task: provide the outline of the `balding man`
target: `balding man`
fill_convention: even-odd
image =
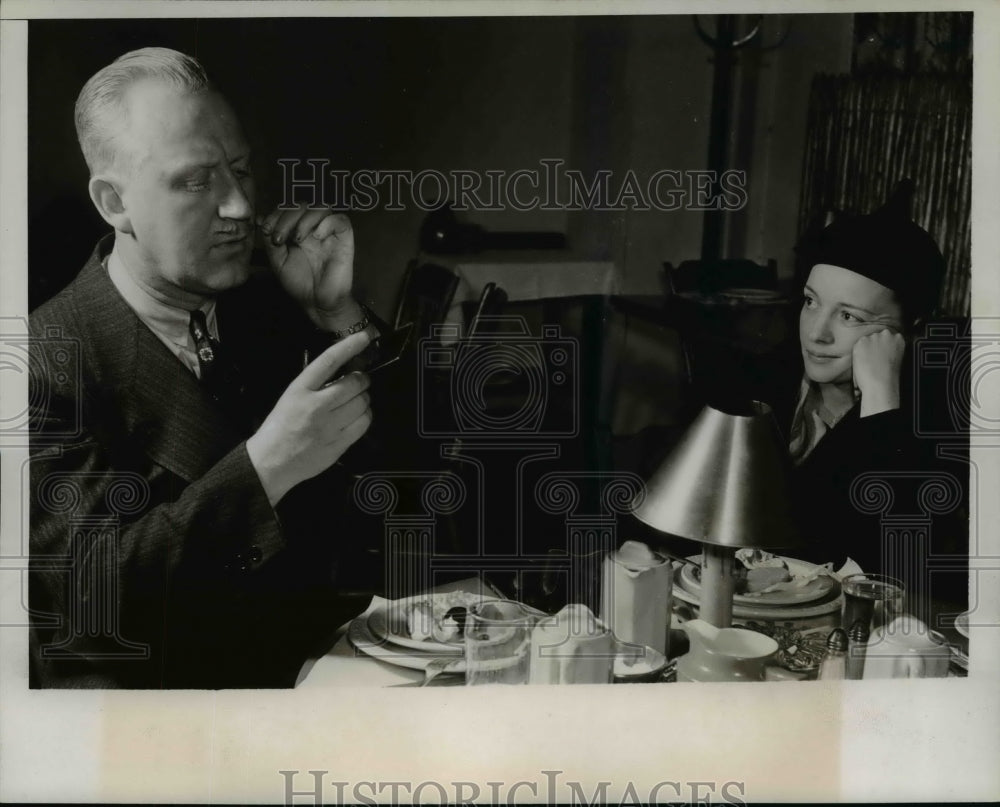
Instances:
[[[169,49],[145,48],[124,55],[89,79],[76,102],[77,134],[90,171],[89,197],[114,232],[101,240],[86,266],[66,289],[30,315],[34,344],[32,488],[31,686],[222,687],[291,685],[312,641],[334,620],[338,503],[347,482],[336,462],[369,427],[368,377],[358,372],[340,375],[342,365],[366,349],[375,331],[370,314],[352,298],[353,234],[347,218],[327,210],[297,209],[256,216],[249,147],[231,107],[211,85],[198,61]],[[272,272],[251,273],[250,254],[259,227]],[[56,377],[67,348],[79,361],[79,381]]]

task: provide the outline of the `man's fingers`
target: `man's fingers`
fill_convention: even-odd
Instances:
[[[331,441],[337,438],[341,432],[370,410],[370,401],[363,396],[357,396],[331,412],[324,424],[323,432]]]
[[[283,244],[275,244],[267,234],[263,234],[262,242],[269,261],[273,267],[279,268],[283,266],[288,253],[287,245]]]
[[[266,240],[270,241],[276,226],[280,218],[286,211],[279,207],[260,220],[260,227],[264,234]]]
[[[352,358],[360,354],[369,344],[370,338],[367,332],[363,331],[344,338],[328,348],[309,364],[292,383],[314,391],[322,388],[333,378],[340,367]]]
[[[305,239],[315,234],[314,232],[319,224],[331,215],[331,210],[324,208],[310,209],[303,214],[289,231],[288,236],[288,240],[300,243]]]
[[[270,231],[280,214],[280,209],[275,209],[265,216],[258,214],[255,221],[262,231]]]
[[[330,445],[338,450],[338,454],[341,454],[357,441],[368,429],[372,422],[372,417],[371,410],[367,409],[339,432],[337,436]]]
[[[302,217],[306,214],[307,210],[303,205],[296,208],[283,211],[271,229],[269,237],[272,243],[277,244],[287,244],[295,228]]]
[[[345,214],[337,213],[331,213],[330,215],[320,220],[311,234],[315,238],[321,241],[330,236],[336,234],[338,238],[342,238],[347,234],[351,234],[352,228],[351,222]]]
[[[317,393],[324,397],[318,400],[318,404],[329,410],[334,410],[344,405],[349,401],[359,397],[369,398],[368,390],[370,386],[370,377],[362,372],[353,372],[329,384]]]

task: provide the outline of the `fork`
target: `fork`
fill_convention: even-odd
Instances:
[[[447,668],[464,659],[461,657],[456,658],[438,658],[430,661],[424,669],[424,676],[423,680],[415,685],[421,687],[427,686],[439,675],[447,670]]]

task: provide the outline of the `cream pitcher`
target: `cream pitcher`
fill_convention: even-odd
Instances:
[[[673,570],[669,559],[653,551],[644,543],[630,540],[624,542],[620,548],[605,557],[603,568],[600,615],[603,622],[609,626],[619,641],[653,648],[664,655],[668,655],[668,646]]]
[[[690,651],[678,659],[676,671],[678,682],[763,681],[767,664],[780,648],[774,639],[758,632],[737,628],[718,628],[703,620],[697,619],[683,623],[682,627],[690,640]]]

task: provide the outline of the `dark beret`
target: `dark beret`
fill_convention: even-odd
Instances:
[[[824,264],[843,267],[873,280],[894,291],[908,318],[915,319],[930,314],[937,304],[945,269],[945,261],[933,237],[908,217],[908,198],[913,186],[901,186],[885,206],[868,215],[842,216],[815,235],[799,244],[795,251],[807,267]]]

